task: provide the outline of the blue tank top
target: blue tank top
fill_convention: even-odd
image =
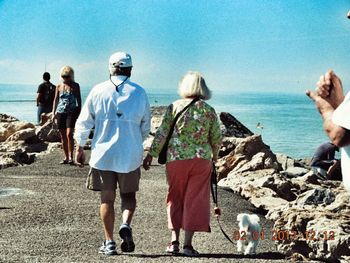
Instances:
[[[76,111],[77,107],[77,100],[75,96],[72,91],[62,91],[64,92],[60,92],[58,105],[57,108],[57,113],[72,113]]]

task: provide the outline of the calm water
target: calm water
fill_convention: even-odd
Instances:
[[[219,112],[224,111],[231,113],[251,130],[256,133],[262,134],[264,142],[270,146],[274,152],[281,152],[296,158],[310,157],[313,153],[316,147],[327,139],[322,129],[322,122],[314,106],[307,97],[303,94],[265,93],[257,93],[225,94],[214,94],[212,99],[208,102]],[[12,115],[21,120],[36,122],[36,113],[35,100],[37,86],[27,85],[4,85],[0,84],[0,112]],[[148,93],[151,105],[167,105],[179,97],[175,91],[167,92],[163,90],[157,91],[151,89]],[[84,101],[89,91],[90,87],[82,87],[82,95]],[[259,122],[264,128],[262,129],[255,128]]]

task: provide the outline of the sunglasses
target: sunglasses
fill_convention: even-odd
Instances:
[[[70,76],[69,75],[66,75],[62,76],[62,78],[70,78]]]

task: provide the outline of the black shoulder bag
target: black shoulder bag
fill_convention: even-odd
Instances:
[[[168,145],[174,131],[175,126],[178,119],[187,109],[197,101],[199,100],[199,98],[195,98],[182,110],[176,115],[172,123],[170,130],[168,134],[165,142],[158,156],[158,163],[161,164],[166,164]]]

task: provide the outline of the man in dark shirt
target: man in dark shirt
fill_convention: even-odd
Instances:
[[[340,150],[337,146],[330,142],[326,142],[326,143],[321,144],[316,150],[312,158],[310,165],[320,174],[326,178],[329,179],[339,180],[339,176],[341,179],[340,166],[340,161],[335,158],[335,152]]]
[[[43,78],[44,82],[43,83],[39,85],[37,93],[36,102],[38,109],[38,122],[40,125],[41,121],[41,114],[44,113],[48,113],[52,111],[53,102],[55,94],[55,85],[53,85],[50,81],[50,75],[47,71],[43,74]]]

